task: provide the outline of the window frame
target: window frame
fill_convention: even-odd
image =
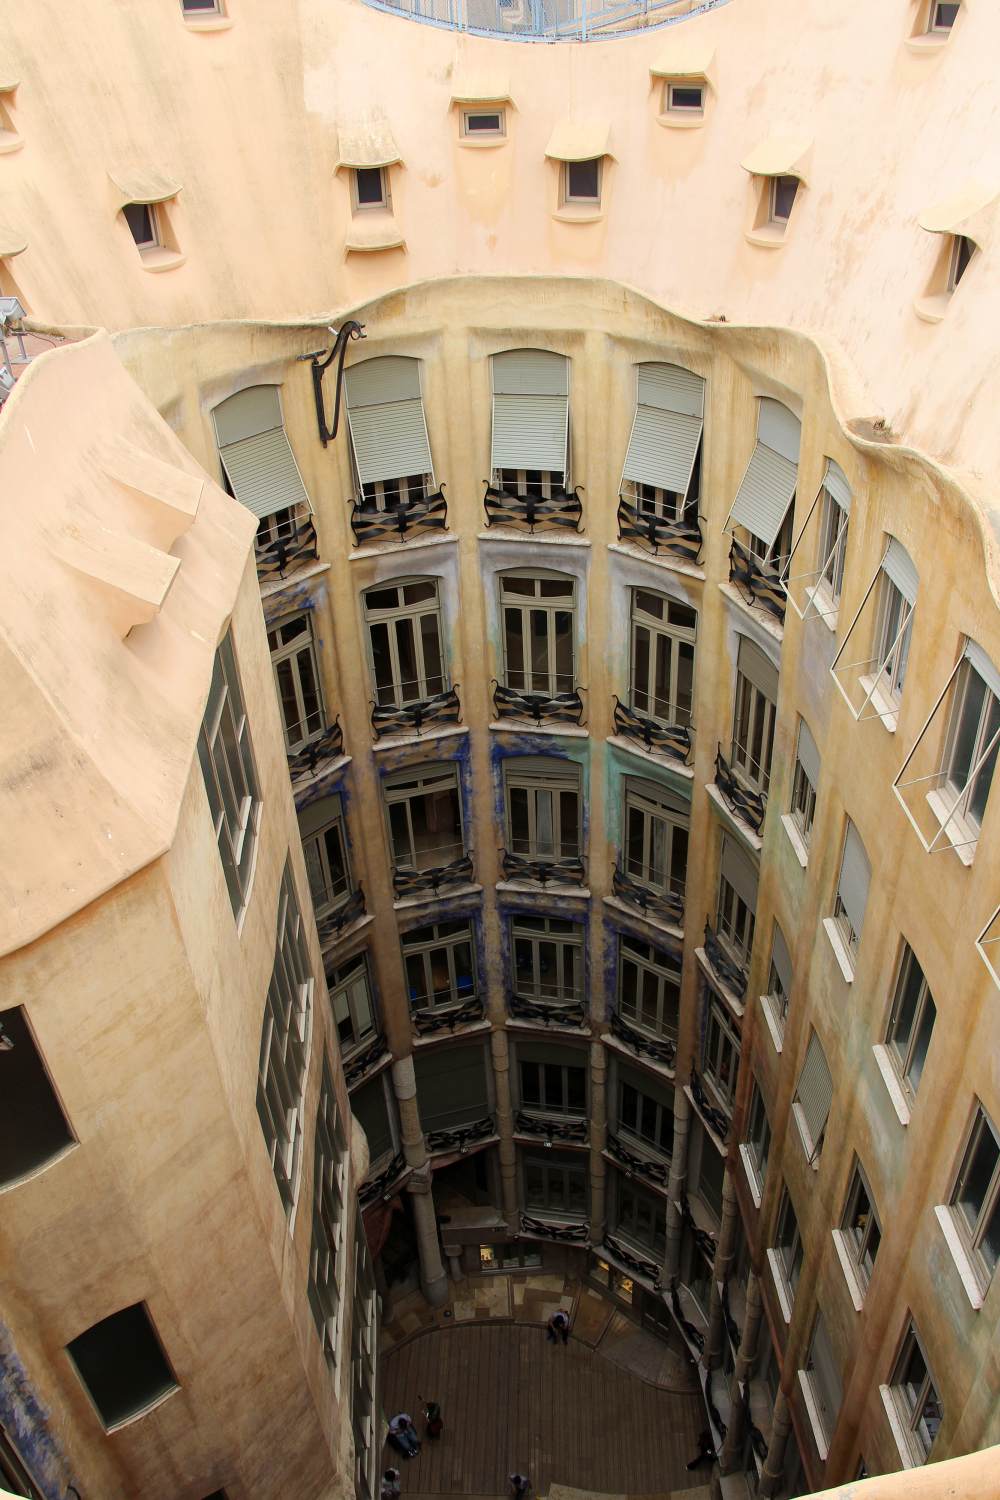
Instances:
[[[325,733],[328,721],[313,631],[312,609],[303,609],[283,615],[267,624],[268,645],[286,753],[297,754]],[[294,724],[289,724],[281,671],[284,666],[288,669],[287,678],[294,700],[297,718]],[[302,637],[272,644],[272,637],[299,621],[304,622]],[[315,707],[310,711],[306,706],[308,694],[303,682],[304,662],[312,673]],[[315,727],[309,728],[310,717],[316,720]]]
[[[491,108],[479,105],[462,107],[460,131],[463,139],[482,140],[499,140],[506,137],[506,110],[504,105],[499,104]],[[470,128],[470,118],[478,116],[497,116],[498,124],[495,129]]]
[[[414,576],[387,580],[363,590],[361,599],[369,674],[375,704],[380,707],[401,709],[425,701],[450,688],[442,615],[440,579],[434,576]],[[411,652],[417,676],[406,679],[402,677],[401,644],[404,623],[408,623]],[[389,679],[379,682],[375,638],[376,630],[385,627],[385,652],[389,667]],[[433,635],[438,657],[436,672],[428,669],[424,620],[434,619]],[[397,604],[391,607],[372,606],[370,596],[397,590]],[[406,599],[406,589],[433,585],[433,599]],[[414,696],[405,696],[405,690],[411,687],[418,689]]]
[[[764,1099],[757,1078],[753,1076],[743,1141],[745,1152],[744,1160],[752,1167],[757,1194],[762,1195],[765,1184],[772,1140],[772,1133]]]
[[[585,1000],[585,930],[582,923],[537,913],[516,913],[511,916],[509,924],[511,988],[514,995],[536,1005],[551,1006],[580,1004]],[[554,970],[560,977],[557,985],[546,986],[541,977],[543,970],[541,948],[550,944],[556,951]],[[522,985],[518,957],[518,946],[531,950],[531,986]],[[564,982],[567,959],[574,981],[568,990]]]
[[[274,1176],[286,1218],[291,1222],[298,1199],[303,1153],[303,1114],[311,1037],[315,983],[290,863],[286,861],[279,892],[274,961],[265,1001],[257,1079],[257,1112]]]
[[[634,585],[630,590],[629,704],[633,710],[666,727],[677,725],[688,728],[692,725],[696,675],[697,610],[668,594]],[[664,655],[668,662],[668,692],[680,698],[685,653],[687,653],[687,673],[690,685],[685,702],[665,700],[657,694],[657,679]],[[642,608],[640,600],[644,596],[661,600],[665,608],[659,619]],[[646,658],[645,687],[640,684],[639,660],[641,653],[640,632],[646,632],[645,654]],[[670,617],[671,607],[689,612],[694,618],[692,624],[672,623]],[[665,706],[666,716],[658,710]]]
[[[550,764],[550,771],[542,771],[538,757],[507,756],[501,764],[504,796],[505,832],[509,852],[534,860],[554,860],[583,858],[583,779],[580,763],[553,756],[542,757]],[[514,794],[524,795],[527,838],[515,837]],[[571,822],[574,838],[564,833],[564,796],[574,798],[575,807]],[[546,818],[540,807],[542,797],[549,800],[548,823],[550,837],[546,840],[538,831],[545,828]],[[524,767],[525,760],[531,761],[531,768]]]
[[[641,1254],[653,1257],[661,1267],[666,1256],[666,1201],[632,1179],[626,1179],[621,1172],[616,1172],[614,1200],[614,1235],[623,1239]],[[637,1226],[640,1217],[637,1211],[643,1204],[650,1214],[650,1233],[646,1238]],[[626,1202],[631,1199],[634,1206],[626,1218]]]
[[[527,1212],[570,1222],[586,1220],[589,1214],[589,1187],[587,1158],[582,1155],[574,1157],[568,1153],[536,1155],[525,1149],[520,1155],[522,1195],[521,1199]],[[551,1180],[561,1178],[563,1184],[562,1203],[552,1203]],[[542,1179],[542,1193],[534,1197],[528,1183],[531,1172],[540,1174]],[[571,1205],[573,1179],[578,1179],[577,1188],[582,1188],[582,1200],[578,1208]]]
[[[944,778],[943,791],[953,805],[948,820],[949,826],[954,822],[962,834],[978,840],[996,768],[997,752],[1000,741],[1000,701],[966,654],[956,669],[954,696],[950,708],[942,755],[941,772]],[[965,727],[965,718],[973,688],[972,677],[982,686],[983,693],[968,758],[969,768],[962,783],[951,779]],[[971,806],[975,792],[985,773],[986,779],[982,814],[975,813]],[[988,733],[991,716],[995,720],[992,734]]]
[[[638,1074],[632,1073],[625,1077],[624,1069],[618,1068],[614,1092],[615,1130],[631,1144],[663,1161],[669,1161],[673,1158],[675,1121],[672,1106],[665,1103],[652,1092],[644,1092],[633,1079]],[[630,1111],[635,1124],[626,1119],[626,1090],[635,1096],[634,1108]],[[643,1128],[647,1123],[647,1111],[651,1112],[653,1119],[653,1129],[648,1133]],[[664,1144],[664,1137],[668,1138],[668,1144]]]
[[[599,209],[601,205],[604,173],[603,156],[577,160],[567,160],[562,163],[561,182],[561,202],[563,206]],[[572,189],[573,170],[576,168],[594,166],[596,180],[594,192],[585,194],[574,193]]]
[[[667,799],[672,795],[666,787],[662,789],[663,800],[658,800],[656,784],[627,775],[624,779],[622,841],[622,864],[626,874],[648,890],[663,897],[676,896],[683,904],[686,888],[687,865],[690,849],[690,818],[675,808]],[[636,836],[641,847],[640,858],[633,858],[633,846]],[[658,867],[662,878],[656,879]],[[682,867],[683,875],[676,873]],[[638,826],[633,834],[634,822]]]
[[[916,1465],[922,1465],[928,1461],[944,1416],[944,1406],[939,1396],[936,1382],[913,1319],[909,1316],[906,1329],[890,1376],[888,1391],[902,1429],[909,1459]],[[928,1441],[920,1436],[919,1430],[924,1409],[931,1398],[936,1403],[940,1418],[938,1427]],[[905,1373],[915,1353],[923,1365],[923,1376],[915,1386],[916,1394],[912,1402],[906,1394]]]
[[[578,1063],[565,1061],[540,1060],[530,1057],[518,1057],[518,1097],[520,1109],[526,1114],[545,1117],[554,1116],[570,1119],[586,1119],[588,1114],[589,1084],[586,1054],[581,1054],[584,1060]],[[570,1070],[578,1071],[582,1076],[584,1095],[584,1102],[578,1107],[570,1102]],[[532,1067],[538,1070],[538,1101],[527,1099],[524,1070]],[[553,1089],[551,1102],[549,1085],[554,1081],[547,1070],[557,1070],[561,1075],[561,1085],[558,1091],[560,1097],[556,1099]]]
[[[509,495],[514,494],[521,498],[533,497],[537,499],[548,499],[565,489],[565,472],[561,470],[541,470],[521,468],[501,467],[493,471],[493,480],[497,488]]]
[[[821,488],[823,499],[817,559],[821,561],[817,586],[828,595],[832,611],[838,609],[842,594],[850,516],[848,512],[824,484]]]
[[[230,628],[220,641],[215,654],[207,703],[198,735],[198,752],[208,803],[236,925],[241,925],[252,889],[263,804],[250,731]],[[229,740],[237,749],[237,766],[227,754],[223,726],[227,714],[229,721]],[[239,770],[239,785],[234,775]]]
[[[722,868],[720,867],[718,899],[716,918],[718,935],[740,968],[745,969],[749,966],[755,934],[756,913],[730,881]]]
[[[165,242],[159,215],[157,211],[158,204],[136,200],[123,205],[121,211],[127,225],[137,251],[142,255],[151,251],[164,248]],[[150,234],[150,238],[141,240],[137,238],[135,229],[126,211],[135,208],[143,210],[148,221]]]
[[[909,653],[912,641],[912,623],[915,610],[883,568],[879,575],[879,592],[874,637],[876,648],[872,660],[878,664],[874,677],[873,691],[885,693],[894,708],[900,704],[908,667]]]
[[[948,1201],[952,1219],[972,1263],[981,1292],[986,1292],[1000,1263],[1000,1256],[991,1264],[981,1247],[996,1219],[995,1232],[1000,1242],[1000,1131],[978,1098]],[[996,1153],[992,1171],[974,1222],[970,1223],[969,1217],[960,1200],[960,1195],[972,1169],[982,1141],[991,1137]]]
[[[357,215],[369,212],[391,212],[391,186],[388,166],[380,165],[376,167],[351,167],[350,175],[352,212]],[[377,201],[362,201],[360,176],[362,172],[368,173],[377,172],[379,176],[381,195]]]
[[[979,248],[969,236],[955,233],[949,257],[947,280],[947,293],[953,296]]]
[[[869,1181],[859,1160],[855,1155],[839,1226],[842,1239],[863,1294],[867,1289],[874,1271],[877,1255],[883,1236],[883,1232],[874,1197]],[[867,1218],[859,1233],[853,1221],[858,1217],[862,1196],[867,1202]],[[875,1249],[871,1250],[871,1240],[875,1238]]]
[[[346,904],[357,889],[350,856],[350,848],[342,800],[335,794],[338,806],[326,822],[302,838],[304,862],[315,918],[319,921],[337,911]],[[340,864],[343,871],[343,889],[337,889],[327,845],[331,834],[339,850]],[[318,877],[314,884],[314,870]]]
[[[428,1010],[437,1014],[461,1007],[476,1000],[479,991],[476,935],[471,917],[428,923],[401,933],[401,951],[410,1007],[422,1011]],[[466,993],[459,990],[459,968],[456,952],[464,945],[468,946],[471,986]],[[448,976],[447,990],[439,990],[434,987],[435,971],[435,955],[441,956]],[[422,996],[415,996],[410,973],[410,961],[423,970],[424,990]]]
[[[704,119],[706,108],[707,85],[704,79],[687,79],[677,78],[664,81],[663,104],[662,112],[666,114],[677,115],[685,119]],[[674,96],[676,91],[685,92],[697,91],[700,97],[698,105],[676,103]]]
[[[731,766],[738,779],[752,792],[766,797],[769,791],[776,719],[776,703],[737,666],[731,750]],[[755,747],[760,751],[756,756],[753,752]]]
[[[337,1369],[345,1301],[343,1283],[345,1261],[344,1248],[346,1235],[349,1152],[327,1063],[324,1056],[315,1130],[312,1226],[307,1285],[307,1297],[326,1361],[332,1372]]]
[[[702,1071],[727,1113],[731,1113],[734,1107],[741,1056],[741,1036],[732,1019],[724,1001],[709,987],[706,991],[708,1002],[708,1013],[702,1050]],[[731,1055],[731,1075],[728,1081],[716,1067],[717,1062],[721,1065],[727,1053]],[[718,1039],[713,1043],[713,1027]]]
[[[936,37],[946,37],[950,36],[961,9],[960,3],[952,3],[952,0],[931,0],[928,7],[927,34]],[[954,9],[954,14],[949,22],[941,24],[938,19],[938,13],[942,8],[949,9]]]
[[[434,861],[419,862],[428,853],[449,852],[450,858],[439,863],[446,866],[467,855],[467,846],[461,780],[458,765],[452,761],[414,766],[410,769],[394,773],[382,782],[382,794],[391,863],[394,869],[416,872],[439,867]],[[453,809],[457,816],[457,843],[439,844],[428,850],[419,850],[415,841],[412,804],[416,799],[431,796],[446,789],[453,794]],[[396,850],[391,809],[399,804],[405,807],[405,832],[408,848],[401,856]]]
[[[912,947],[904,938],[896,973],[892,1001],[885,1033],[885,1047],[900,1084],[910,1103],[915,1101],[933,1035],[933,1030],[937,1015],[937,1006],[921,966]],[[895,1038],[899,1026],[909,978],[914,968],[920,973],[920,980],[905,1051],[900,1051]],[[924,1022],[928,1004],[932,1012],[922,1064],[915,1084],[911,1077],[914,1055]]]
[[[767,210],[767,223],[783,229],[787,227],[801,183],[800,179],[793,174],[771,174],[768,179]],[[788,184],[795,184],[791,191],[791,199],[785,213],[780,212],[778,200],[781,192],[789,192]]]
[[[681,980],[681,972],[664,961],[658,962],[656,956],[663,951],[652,942],[622,931],[619,935],[616,995],[618,1013],[632,1026],[651,1037],[676,1043],[679,1036]],[[627,963],[637,970],[635,1014],[627,1008],[624,991],[624,970]],[[652,1027],[644,1017],[646,994],[645,976],[650,976],[655,986],[656,1025]],[[672,1021],[665,1020],[668,1009],[672,1012]],[[648,949],[647,953],[638,952],[640,948]]]
[[[805,846],[808,850],[815,814],[817,791],[802,763],[799,753],[799,740],[797,740],[789,814]],[[800,737],[802,721],[800,717]]]
[[[380,1033],[379,1013],[376,1001],[367,949],[363,949],[336,963],[331,961],[324,967],[332,1019],[342,1057],[349,1057],[372,1042]],[[363,981],[368,1012],[367,1024],[359,1021],[359,1014],[355,997],[355,987]],[[337,997],[342,995],[345,1014],[338,1016]],[[342,1031],[346,1023],[350,1028],[350,1037]]]
[[[794,1306],[794,1300],[804,1261],[804,1247],[797,1215],[787,1185],[783,1185],[775,1226],[773,1251],[782,1277],[790,1305]]]
[[[547,570],[511,569],[499,573],[499,600],[502,670],[505,688],[526,694],[540,693],[551,698],[563,693],[576,691],[578,666],[577,635],[578,582],[574,575]],[[546,629],[546,668],[540,671],[531,662],[532,626],[531,616],[535,613],[544,614]],[[568,633],[570,673],[560,672],[557,667],[559,636],[557,619],[558,615],[569,615]],[[516,613],[520,617],[521,629],[522,667],[511,667],[511,639],[508,629],[508,616]],[[545,582],[556,582],[569,585],[568,604],[566,596],[543,596],[539,586]],[[506,594],[506,583],[511,579],[533,583],[536,587],[532,594]],[[547,685],[539,688],[534,685],[536,678],[544,678]],[[519,675],[524,682],[519,688],[510,680]],[[559,684],[568,680],[568,687]]]

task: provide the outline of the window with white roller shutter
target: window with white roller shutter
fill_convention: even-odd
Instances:
[[[510,493],[549,498],[553,492],[569,487],[569,361],[565,356],[541,349],[519,349],[494,354],[491,359],[492,405],[491,463],[494,485]]]
[[[859,721],[879,716],[890,730],[895,727],[905,681],[919,581],[918,570],[901,542],[889,535],[878,570],[873,575],[853,621],[842,642],[830,670],[854,717]]]
[[[352,366],[344,372],[348,422],[355,470],[361,493],[361,509],[369,511],[395,510],[430,494],[434,487],[433,467],[421,392],[419,360],[401,356],[381,356]]]
[[[284,428],[278,385],[269,384],[250,387],[233,395],[215,407],[212,413],[227,490],[258,519],[258,543],[286,537],[294,528],[295,520],[311,513],[311,505]]]
[[[647,363],[637,365],[637,403],[622,476],[621,492],[641,513],[671,520],[679,519],[686,509],[697,509],[700,485],[700,455],[704,416],[705,380],[689,371],[671,364]]]
[[[752,554],[780,571],[791,553],[793,512],[802,426],[794,414],[779,402],[770,398],[759,398],[757,440],[724,529],[743,532],[741,538]]]

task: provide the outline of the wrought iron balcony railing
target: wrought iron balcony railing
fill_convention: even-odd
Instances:
[[[408,541],[412,535],[447,529],[447,506],[442,487],[430,496],[408,501],[392,509],[382,510],[367,510],[357,501],[352,502],[351,526],[357,547],[367,543],[386,541]]]
[[[674,891],[661,892],[652,890],[620,867],[616,865],[612,879],[612,889],[614,896],[625,903],[638,909],[645,915],[679,926],[683,926],[684,908],[683,898]]]
[[[556,490],[548,498],[531,495],[521,495],[496,488],[488,484],[483,498],[487,525],[526,526],[532,534],[537,526],[551,526],[578,531],[582,517],[582,504],[576,491]]]
[[[767,798],[765,793],[747,790],[739,781],[729,763],[723,756],[720,743],[717,747],[715,784],[727,805],[736,817],[748,825],[756,835],[760,835],[766,814]]]
[[[566,1224],[547,1221],[522,1213],[520,1217],[521,1233],[549,1239],[555,1242],[585,1244],[589,1242],[589,1226],[585,1224]]]
[[[402,869],[398,868],[393,871],[393,882],[394,894],[397,899],[428,894],[436,895],[445,887],[472,883],[474,870],[471,856],[464,855],[447,864],[421,870]]]
[[[634,1273],[644,1277],[652,1282],[654,1289],[660,1290],[660,1268],[656,1263],[638,1255],[624,1246],[609,1234],[605,1234],[604,1244],[610,1255]]]
[[[505,881],[520,880],[534,882],[544,887],[548,885],[568,885],[583,886],[585,882],[585,866],[581,857],[535,858],[511,852],[505,849],[501,853],[501,866]]]
[[[584,1119],[574,1120],[549,1116],[544,1118],[520,1110],[516,1113],[514,1123],[515,1133],[527,1134],[550,1140],[555,1140],[585,1143],[588,1135],[588,1122]]]
[[[583,716],[583,703],[578,690],[553,694],[523,691],[506,687],[494,681],[493,697],[495,713],[498,719],[511,718],[531,719],[538,728],[547,723],[572,723],[580,726]]]
[[[670,1295],[671,1307],[673,1314],[689,1343],[701,1353],[705,1350],[705,1334],[685,1317],[680,1302],[677,1279],[675,1275],[670,1282]]]
[[[388,1197],[398,1180],[407,1170],[407,1164],[403,1153],[398,1153],[380,1174],[363,1183],[359,1189],[359,1200],[363,1208],[380,1198]]]
[[[748,602],[753,606],[759,606],[783,625],[786,608],[786,591],[777,570],[750,551],[734,535],[730,550],[730,579],[737,589],[748,596]]]
[[[619,500],[618,515],[619,540],[632,541],[658,555],[662,551],[666,551],[694,565],[700,562],[703,542],[701,520],[694,508],[690,507],[676,520],[644,512],[623,496]]]
[[[425,1143],[428,1151],[432,1154],[456,1149],[462,1154],[466,1153],[472,1146],[490,1138],[497,1133],[493,1115],[487,1115],[470,1124],[431,1131],[426,1134]]]
[[[664,726],[638,712],[622,702],[616,696],[613,714],[615,732],[640,742],[648,751],[662,754],[683,764],[688,764],[691,755],[693,734],[690,727],[680,724]]]
[[[607,1150],[626,1170],[626,1175],[634,1174],[662,1187],[666,1187],[669,1176],[669,1162],[658,1162],[636,1154],[627,1147],[620,1137],[609,1131],[607,1138]]]
[[[372,704],[371,723],[375,737],[380,738],[385,735],[413,732],[420,734],[424,728],[460,722],[461,710],[456,685],[427,699],[398,706]]]
[[[476,996],[467,999],[464,1003],[446,1008],[414,1008],[410,1014],[415,1029],[420,1036],[432,1035],[445,1030],[453,1033],[457,1027],[471,1024],[483,1020],[485,1013],[484,1003],[481,997]]]
[[[323,762],[335,759],[344,754],[344,736],[338,717],[320,736],[310,742],[300,750],[288,754],[288,767],[290,777],[293,783],[310,777]]]
[[[511,992],[508,998],[508,1007],[511,1015],[518,1019],[542,1022],[547,1025],[580,1028],[587,1024],[587,1011],[583,1001],[564,1002],[560,1001],[544,1002],[529,999]]]
[[[709,1100],[697,1071],[692,1066],[690,1085],[695,1104],[703,1118],[722,1143],[726,1143],[731,1122],[726,1113]]]
[[[710,923],[705,921],[704,946],[706,956],[711,966],[725,987],[741,999],[745,996],[748,979],[746,970],[729,955]]]
[[[255,545],[257,575],[260,582],[268,582],[285,577],[296,572],[307,563],[318,559],[318,542],[314,522],[310,518],[302,523],[294,523],[287,532],[280,533],[276,538],[266,541],[258,540]]]
[[[725,1439],[727,1432],[727,1427],[714,1400],[712,1385],[712,1367],[708,1364],[704,1370],[703,1381],[703,1388],[706,1407],[709,1416],[710,1422],[721,1438]]]
[[[349,1089],[362,1079],[371,1067],[387,1055],[388,1050],[384,1036],[380,1032],[363,1049],[344,1061],[344,1070],[345,1080]]]
[[[366,914],[366,903],[362,886],[358,884],[343,903],[333,911],[317,920],[317,929],[321,946],[325,947],[339,937],[344,929]]]
[[[613,1035],[635,1051],[646,1056],[672,1070],[676,1062],[676,1042],[670,1038],[656,1039],[650,1037],[632,1025],[617,1012],[612,1012],[610,1019],[610,1027]]]

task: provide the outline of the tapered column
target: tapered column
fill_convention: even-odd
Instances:
[[[590,1232],[592,1244],[602,1243],[606,1225],[606,1162],[602,1153],[606,1147],[607,1124],[606,1084],[607,1078],[606,1052],[601,1042],[593,1041],[590,1050],[591,1076],[590,1107]]]
[[[714,1263],[709,1314],[709,1326],[707,1344],[707,1360],[710,1368],[716,1368],[721,1361],[725,1334],[723,1311],[719,1286],[729,1275],[735,1247],[735,1234],[738,1216],[738,1207],[730,1169],[727,1164],[723,1180],[721,1222]]]
[[[671,1162],[668,1183],[668,1200],[666,1220],[666,1243],[661,1281],[666,1286],[679,1272],[683,1223],[678,1204],[686,1188],[688,1139],[690,1116],[690,1103],[682,1088],[675,1085],[673,1109],[673,1138]]]
[[[510,1078],[510,1055],[507,1033],[502,1030],[492,1030],[490,1040],[496,1094],[495,1111],[499,1141],[498,1151],[501,1179],[502,1209],[510,1232],[515,1235],[520,1228],[517,1176],[516,1148],[513,1137],[514,1131],[512,1097]]]
[[[410,1195],[417,1237],[421,1284],[424,1295],[431,1305],[440,1305],[448,1299],[448,1280],[442,1259],[432,1192],[431,1170],[418,1109],[415,1077],[412,1056],[393,1061],[391,1070],[394,1090],[398,1106],[403,1153],[411,1172],[406,1189]]]
[[[783,1476],[785,1450],[791,1423],[791,1414],[789,1404],[783,1391],[779,1390],[774,1407],[768,1439],[768,1451],[758,1486],[758,1496],[765,1500],[770,1500],[779,1486]]]
[[[741,1390],[745,1391],[749,1381],[757,1351],[762,1309],[759,1280],[752,1270],[748,1278],[744,1320],[739,1349],[737,1353],[734,1373],[730,1383],[731,1413],[727,1434],[720,1456],[720,1465],[723,1475],[740,1465],[745,1438],[747,1403]]]

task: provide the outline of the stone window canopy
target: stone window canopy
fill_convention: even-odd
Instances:
[[[495,104],[513,104],[508,77],[504,74],[468,72],[456,75],[452,81],[451,106]]]
[[[713,87],[713,68],[715,49],[708,39],[695,33],[687,35],[685,29],[677,28],[676,34],[669,36],[648,70],[653,79],[703,79],[709,86]]]
[[[559,162],[577,162],[597,159],[609,156],[610,122],[594,119],[567,118],[557,123],[551,134],[545,150],[546,157]]]
[[[383,120],[371,120],[354,126],[340,128],[337,170],[350,169],[386,167],[403,163],[389,124]]]
[[[8,259],[20,255],[26,250],[28,242],[23,233],[13,225],[8,222],[0,221],[0,259]]]
[[[805,186],[811,162],[812,141],[805,137],[775,135],[766,138],[741,159],[740,165],[751,175],[765,177],[794,176]]]
[[[182,191],[182,185],[170,176],[156,168],[130,164],[109,168],[108,175],[117,196],[116,208],[120,209],[129,203],[158,204],[176,197]]]

